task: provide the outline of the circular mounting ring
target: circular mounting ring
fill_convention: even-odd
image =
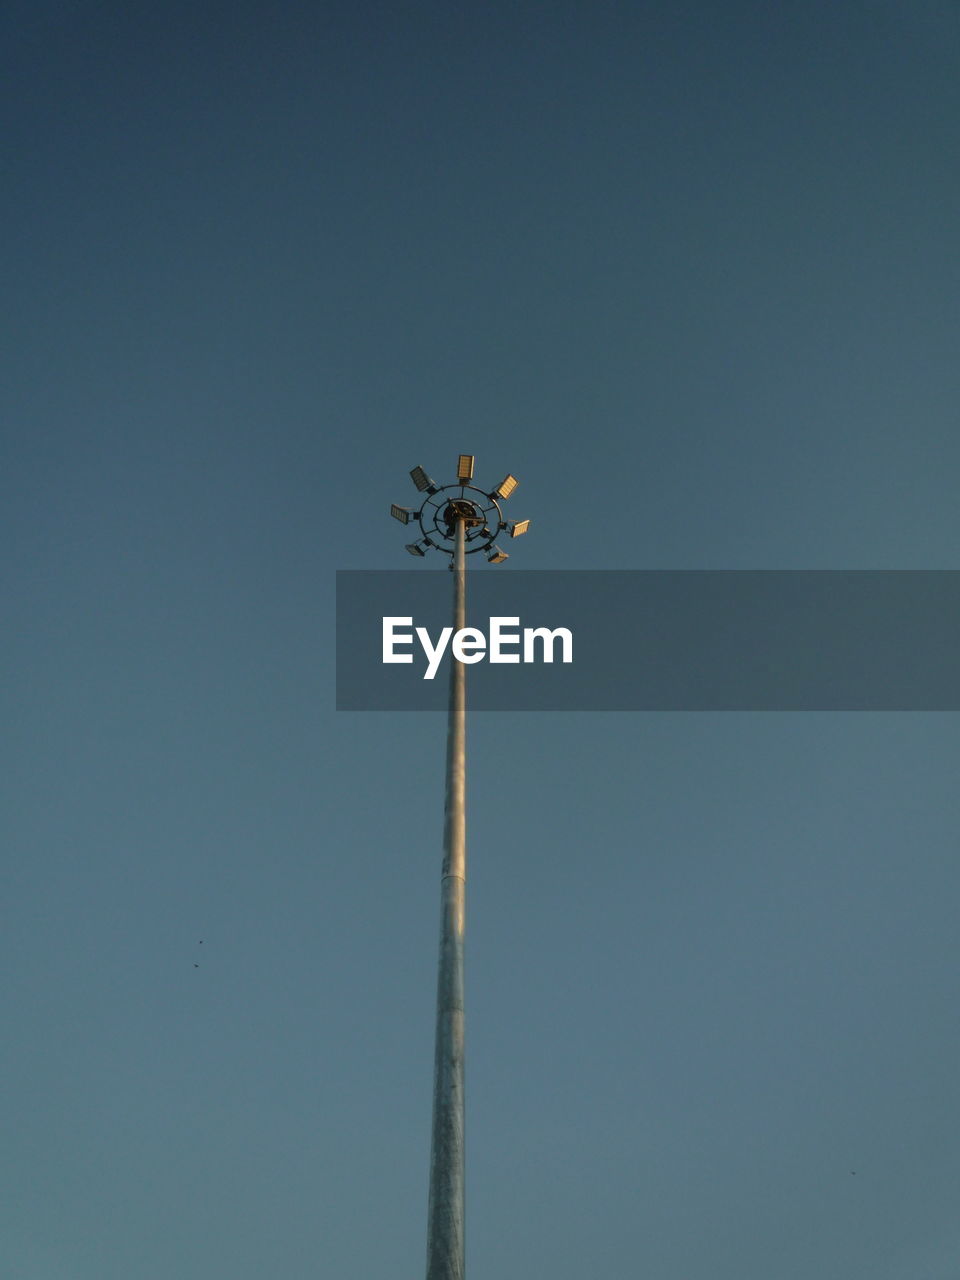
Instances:
[[[471,554],[491,548],[504,523],[501,509],[495,497],[469,484],[458,483],[440,487],[425,498],[417,514],[417,519],[425,541],[432,547],[453,556],[457,518],[465,521],[465,554]],[[450,494],[453,490],[459,491],[456,497]]]

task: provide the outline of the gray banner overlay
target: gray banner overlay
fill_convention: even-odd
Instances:
[[[558,644],[555,663],[492,664],[486,656],[467,670],[468,706],[473,710],[959,710],[960,702],[960,571],[521,571],[482,567],[467,573],[467,622],[489,637],[491,616],[520,618],[513,630],[566,627],[573,633],[573,662],[562,665]],[[423,679],[428,662],[418,639],[396,650],[413,656],[412,665],[385,665],[382,660],[383,616],[412,617],[412,624],[397,631],[426,627],[433,644],[450,621],[452,580],[444,569],[337,572],[337,708],[341,710],[444,710],[451,651],[449,645],[433,680]]]

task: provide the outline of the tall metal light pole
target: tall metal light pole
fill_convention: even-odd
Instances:
[[[433,1108],[428,1215],[427,1280],[463,1280],[465,1273],[464,1040],[464,956],[466,859],[466,666],[451,656],[447,736],[444,838],[441,878],[441,921],[437,992]],[[422,537],[405,548],[413,555],[423,557],[430,548],[452,555],[453,585],[453,632],[466,626],[466,555],[483,550],[494,565],[509,557],[494,544],[497,533],[506,530],[512,538],[526,532],[530,522],[504,522],[499,502],[511,495],[518,483],[510,474],[490,493],[473,486],[474,456],[458,455],[457,483],[438,487],[419,465],[410,473],[418,490],[426,495],[418,511],[393,505],[390,513],[404,524],[417,521]]]

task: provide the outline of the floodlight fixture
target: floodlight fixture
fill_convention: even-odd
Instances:
[[[437,487],[422,467],[418,465],[411,470],[410,474],[418,491],[433,494],[437,492]]]
[[[471,454],[459,454],[457,464],[456,479],[438,486],[422,466],[413,467],[409,473],[421,495],[420,508],[391,504],[391,516],[405,525],[418,526],[417,541],[406,546],[409,554],[422,557],[430,550],[436,550],[451,558],[483,553],[493,565],[508,559],[508,554],[495,546],[495,540],[501,533],[512,538],[527,532],[531,521],[505,521],[501,502],[511,495],[519,482],[515,476],[508,473],[495,489],[489,490],[474,479],[476,458]],[[457,549],[462,532],[462,545]]]

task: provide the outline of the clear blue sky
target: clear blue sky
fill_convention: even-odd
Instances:
[[[534,568],[959,568],[960,9],[952,2],[618,3],[101,4],[11,0],[0,15],[3,118],[3,847],[1,1272],[9,1280],[353,1280],[423,1274],[443,751],[441,717],[333,712],[333,570],[409,566],[388,503],[410,501],[409,466],[445,472],[467,450],[491,483],[509,469],[523,481],[511,504],[535,522],[506,567]],[[468,1264],[473,1280],[621,1276],[673,1280],[956,1280],[959,1249],[958,721],[956,715],[545,715],[477,716],[471,728],[468,1070]]]

